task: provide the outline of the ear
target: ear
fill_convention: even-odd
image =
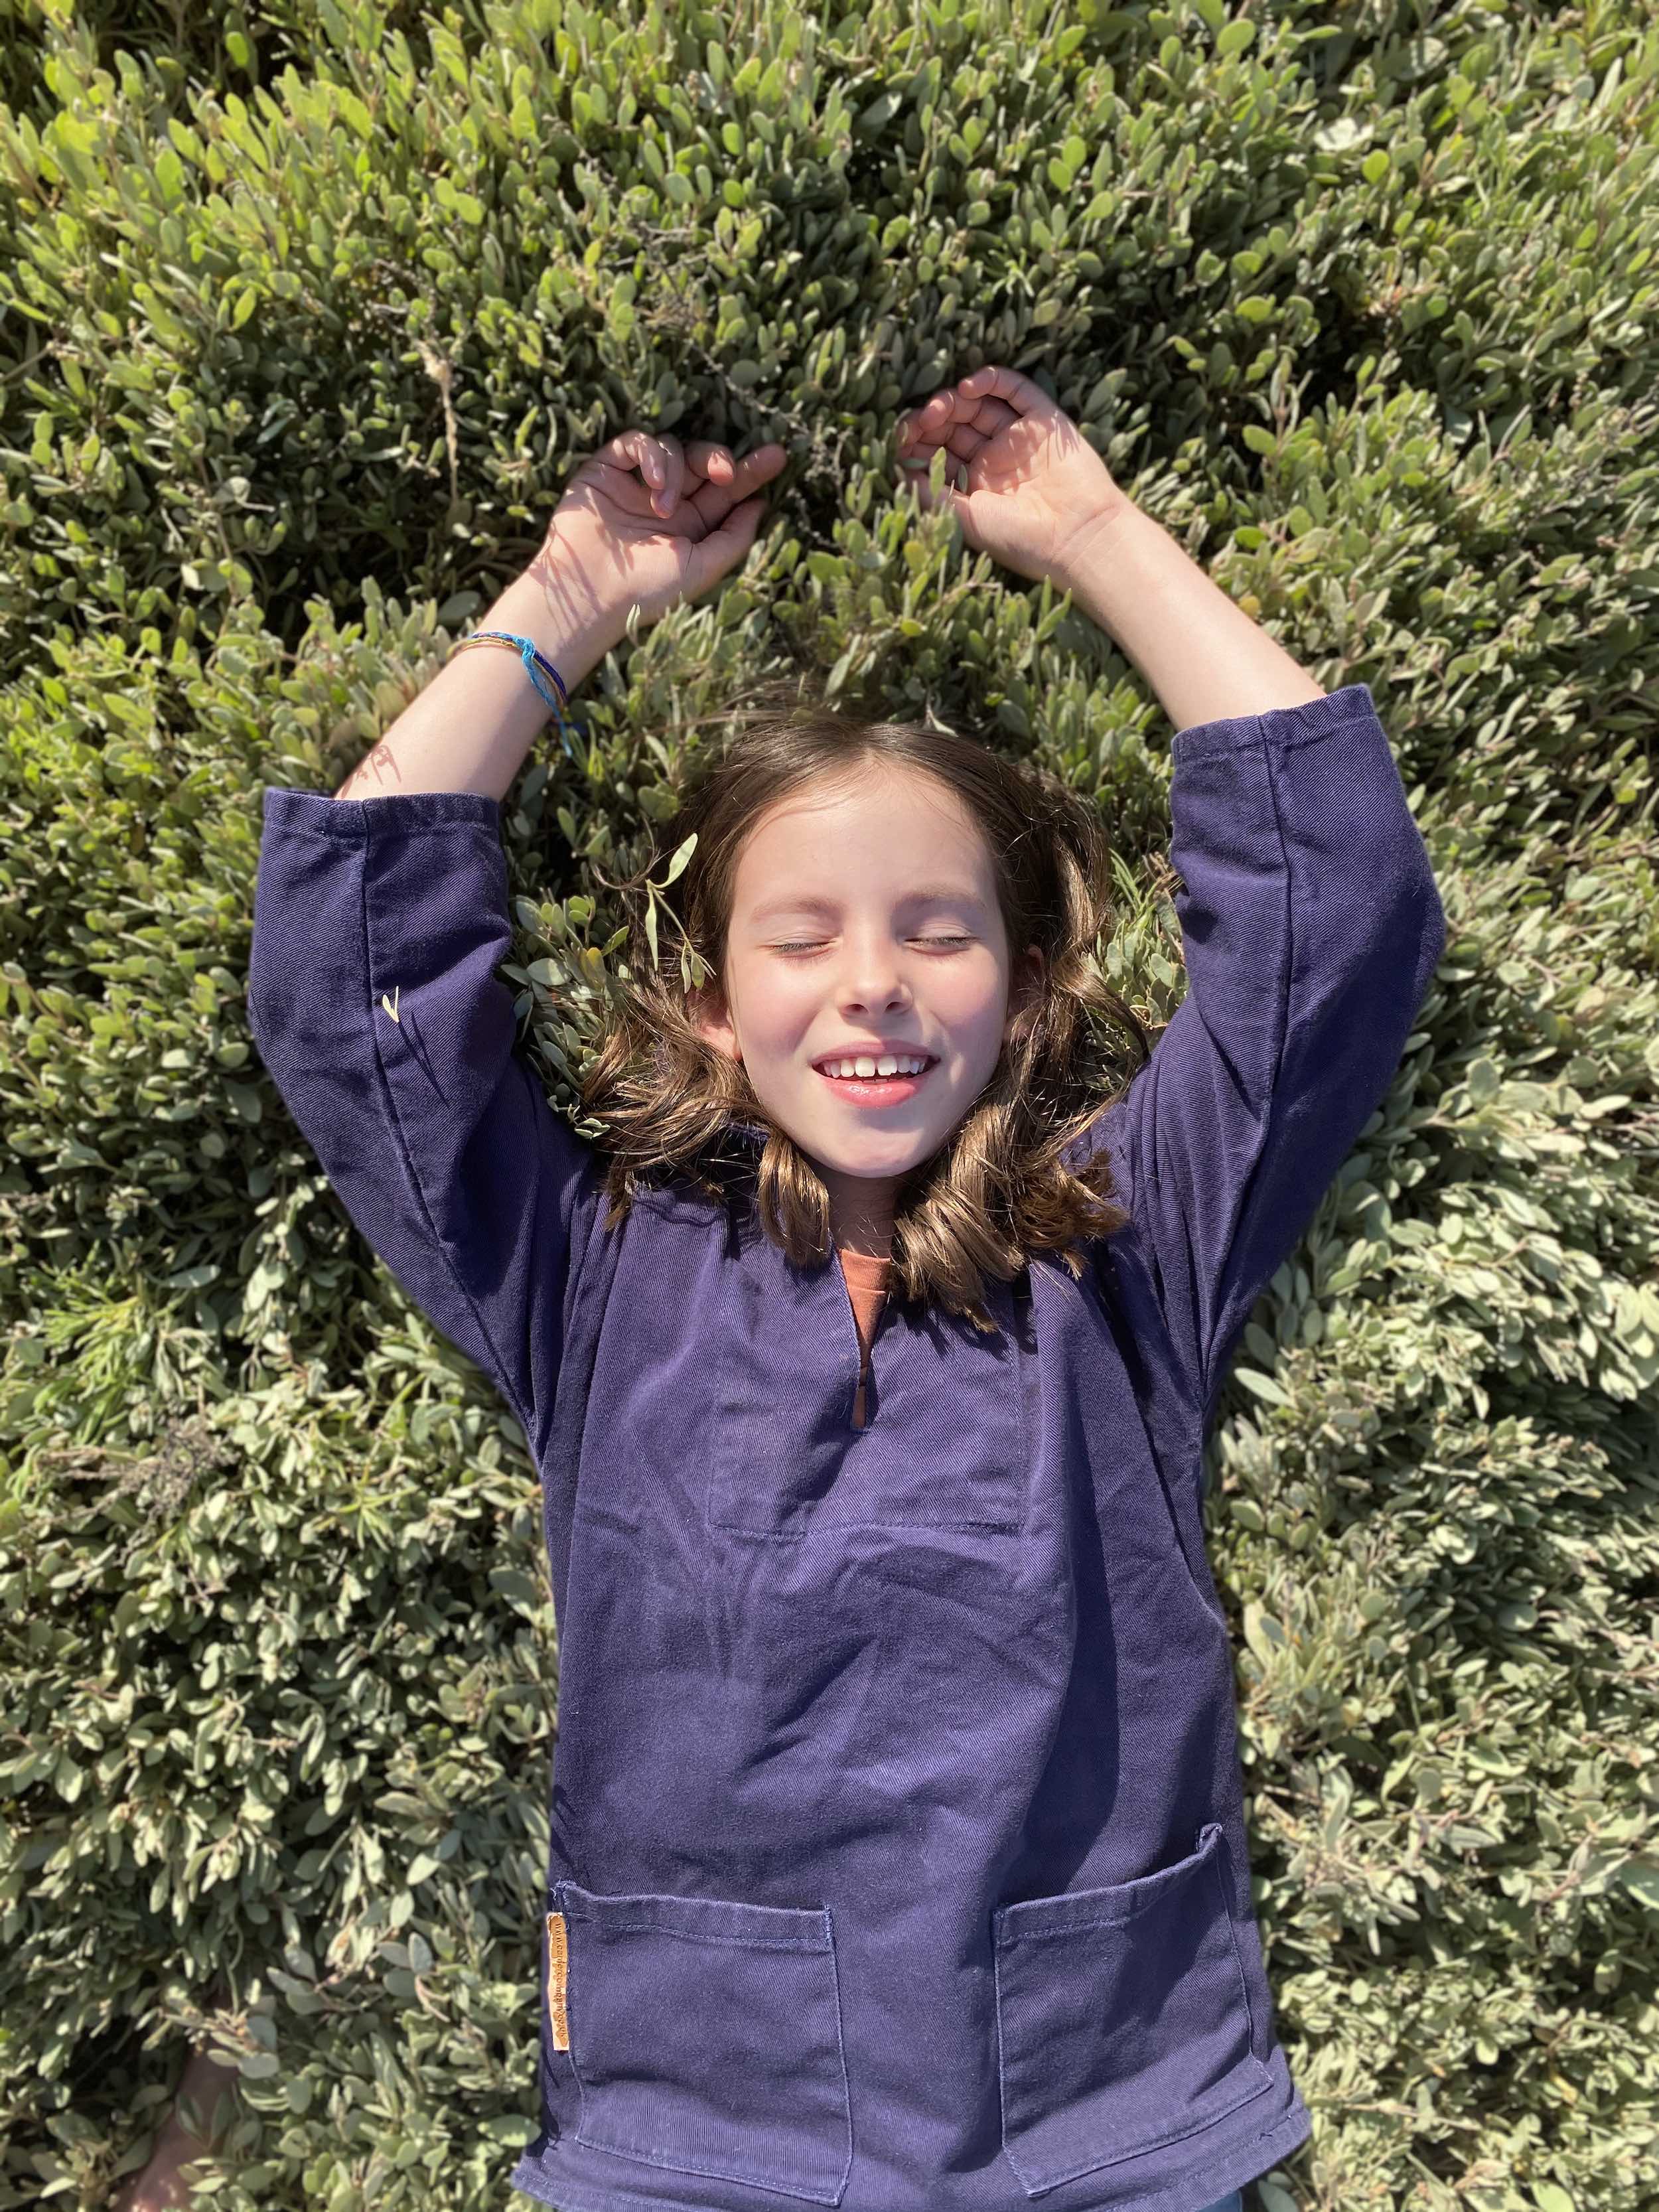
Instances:
[[[685,994],[686,1012],[693,1026],[712,1048],[738,1061],[742,1056],[723,993],[716,981],[707,982]]]
[[[1041,948],[1034,944],[1028,946],[1023,958],[1015,964],[1010,991],[1010,1014],[1015,1015],[1040,996],[1043,986],[1046,962]]]

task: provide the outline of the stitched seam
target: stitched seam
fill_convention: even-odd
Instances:
[[[526,2152],[508,2175],[510,2185],[540,2201],[566,2208],[566,2212],[613,2212],[617,2204],[640,2208],[640,2212],[712,2212],[707,2203],[694,2205],[684,2200],[667,2199],[658,2196],[648,2197],[621,2189],[610,2190],[600,2200],[577,2200],[565,2195],[561,2182],[559,2197],[542,2197],[525,2182],[513,2178],[521,2172],[536,2172],[536,2179],[542,2179],[531,2154]],[[814,2203],[839,2203],[839,2194],[834,2198],[816,2197]],[[557,2157],[557,2145],[556,2141],[543,2156]]]
[[[668,2172],[700,2174],[709,2178],[735,2180],[743,2185],[799,2198],[805,2202],[830,2204],[838,2203],[842,2185],[838,2183],[833,2194],[827,2195],[780,2179],[769,2167],[762,2179],[751,2172],[730,2166],[718,2166],[693,2163],[688,2157],[676,2157],[664,2152],[643,2148],[631,2148],[617,2142],[611,2142],[583,2133],[586,2122],[585,2118],[579,2121],[575,2139],[586,2146],[614,2154],[632,2158]]]
[[[1305,2109],[1293,2104],[1279,2119],[1256,2135],[1245,2139],[1238,2147],[1240,2150],[1249,2150],[1254,2146],[1293,2133],[1292,2124],[1298,2141],[1305,2141],[1311,2129]],[[1182,2193],[1188,2184],[1176,2181],[1136,2202],[1136,2212],[1146,2212],[1146,2209]],[[1244,2183],[1233,2184],[1233,2191],[1242,2191]],[[1101,2212],[1101,2208],[1090,2208],[1090,2212]],[[1224,2198],[1233,2191],[1223,2191]]]
[[[569,1916],[602,1929],[647,1932],[696,1943],[717,1943],[751,1949],[820,1955],[830,1952],[830,1943],[786,1938],[749,1937],[671,1928],[655,1921],[611,1919],[568,1905],[564,1908]]]
[[[1104,1904],[1079,1917],[1061,1918],[1025,1928],[1016,1919],[1012,1934],[1006,1933],[1007,1921],[999,1923],[998,1941],[1004,1948],[1028,1941],[1066,1937],[1079,1929],[1100,1926],[1119,1926],[1160,1904],[1177,1892],[1182,1881],[1193,1880],[1215,1856],[1215,1850],[1200,1844],[1196,1850],[1170,1868],[1155,1870],[1151,1875],[1134,1877],[1133,1881],[1162,1885],[1140,1895],[1126,1898],[1119,1910]],[[1017,1905],[999,1909],[1005,1913],[1018,1911]],[[1063,1906],[1064,1899],[1054,1901]]]
[[[1220,1830],[1218,1849],[1213,1860],[1222,1903],[1237,1966],[1249,2030],[1249,2044],[1252,2056],[1255,2056],[1256,2023],[1251,1999],[1249,1977],[1245,1971],[1235,1905],[1236,1881],[1233,1855],[1224,1825],[1218,1823]]]
[[[483,823],[457,819],[404,823],[395,833],[404,837],[449,833],[459,830],[483,836],[498,854],[502,852],[498,834]],[[341,836],[294,821],[284,822],[279,833],[284,837],[299,837],[336,848],[347,848],[367,853],[371,839],[366,833],[362,838]]]
[[[1178,2124],[1173,2130],[1136,2142],[1126,2149],[1110,2151],[1105,2157],[1093,2160],[1052,2176],[1045,2175],[1035,2183],[1029,2182],[1010,2152],[1006,2154],[1030,2194],[1034,2187],[1042,2193],[1110,2165],[1119,2164],[1200,2134],[1220,2123],[1242,2106],[1264,2094],[1273,2086],[1270,2074],[1250,2053],[1250,2063],[1258,2068],[1264,2078],[1216,2112],[1207,2114],[1191,2125]]]
[[[853,2106],[846,2056],[840,1976],[840,1959],[835,1948],[833,1909],[826,1905],[832,1985],[835,1996],[838,2053],[840,2057],[843,2096],[843,2108],[848,2122],[848,2156],[832,2201],[838,2203],[851,2171],[854,2153]]]
[[[708,2208],[641,2194],[618,2188],[605,2191],[602,2197],[586,2201],[567,2195],[562,2183],[559,2197],[538,2199],[562,2207],[564,2212],[611,2212],[617,2203],[639,2208],[639,2212],[708,2212]],[[1292,2090],[1292,2102],[1273,2124],[1238,2143],[1239,2153],[1253,2153],[1255,2146],[1269,2143],[1300,2144],[1307,2140],[1311,2130],[1310,2117]],[[529,2195],[538,2194],[514,2178],[522,2172],[541,2179],[540,2166],[556,2163],[559,2148],[556,2137],[540,2154],[523,2153],[512,2172],[512,2185]],[[1135,2201],[1135,2212],[1140,2212],[1190,2191],[1190,2179],[1183,2178]],[[1103,2205],[1083,2208],[1083,2212],[1112,2212],[1112,2208]],[[1243,2191],[1243,2182],[1233,2184],[1233,2190]],[[1223,2190],[1224,2198],[1233,2191]]]
[[[1285,752],[1301,750],[1326,741],[1372,720],[1370,714],[1349,715],[1317,731],[1273,732],[1259,727],[1254,734],[1239,734],[1206,746],[1195,745],[1182,749],[1177,760],[1180,766],[1243,751],[1256,742]]]
[[[1289,1005],[1295,957],[1291,864],[1285,836],[1283,811],[1273,768],[1270,740],[1259,734],[1284,874],[1285,945],[1283,971],[1276,988],[1276,1014],[1280,1031],[1263,1107],[1261,1141],[1243,1181],[1220,1266],[1216,1322],[1226,1308],[1229,1266],[1238,1242],[1240,1229],[1249,1206],[1257,1170],[1275,1134],[1275,1111],[1287,1045]],[[1201,1352],[1200,1390],[1206,1425],[1215,1392],[1214,1359],[1218,1336],[1218,1328],[1212,1327]]]
[[[1267,714],[1282,710],[1267,710],[1261,715],[1214,718],[1219,721],[1240,724],[1251,720],[1256,725],[1254,732],[1238,728],[1205,744],[1180,743],[1186,732],[1176,732],[1170,745],[1172,764],[1176,766],[1243,749],[1258,741],[1291,750],[1317,742],[1362,723],[1378,720],[1375,704],[1360,696],[1322,727],[1312,731],[1288,730],[1275,732],[1267,727]],[[1308,702],[1304,712],[1327,708],[1330,694],[1322,701]],[[1194,725],[1190,733],[1194,741],[1202,725]]]
[[[386,1068],[378,1024],[374,1021],[375,1002],[371,996],[369,1012],[376,1066],[389,1123],[398,1145],[431,1248],[440,1255],[495,1362],[497,1373],[490,1378],[512,1410],[534,1456],[536,1431],[525,1407],[508,1381],[507,1365],[476,1302],[437,1231],[412,1152],[398,1113],[395,1094]],[[370,927],[367,859],[370,841],[367,836],[359,849],[363,857],[360,889],[365,975],[372,981],[374,965]],[[433,826],[482,829],[476,824]]]
[[[1025,1933],[1004,1939],[1000,1915],[994,1945],[994,1978],[996,2003],[999,2089],[1005,2155],[1030,2194],[1043,2192],[1109,2164],[1117,2164],[1202,2132],[1273,2086],[1271,2069],[1255,2053],[1253,2018],[1237,1936],[1231,1900],[1220,1877],[1219,1855],[1225,1847],[1225,1830],[1217,1822],[1214,1845],[1203,1845],[1185,1867],[1166,1870],[1171,1875],[1197,1873],[1205,1863],[1216,1871],[1220,1902],[1245,2007],[1248,2061],[1261,2079],[1218,2110],[1206,2113],[1194,2125],[1178,2124],[1170,2131],[1138,2142],[1127,2148],[1115,2148],[1104,2158],[1092,2158],[1059,2174],[1030,2175],[1008,2139],[1007,2068],[1003,2028],[1003,1991],[1000,1965],[1006,1952],[1028,1939]],[[1121,1917],[1102,1918],[1095,1915],[1063,1925],[1057,1923],[1027,1932],[1039,1940],[1066,1936],[1077,1929],[1103,1926],[1120,1927],[1175,1893],[1175,1883],[1154,1895],[1135,1901]]]
[[[542,2203],[558,2203],[567,2212],[612,2212],[616,2205],[637,2205],[640,2212],[708,2212],[708,2205],[694,2205],[665,2197],[643,2197],[634,2190],[608,2190],[600,2197],[568,2197],[561,2183],[558,2197],[542,2197],[514,2177],[529,2173],[542,2182],[541,2163],[557,2163],[557,2136],[544,2150],[522,2152],[507,2181]],[[1285,2143],[1288,2148],[1306,2142],[1313,2128],[1305,2106],[1297,2100],[1257,2135],[1248,2135],[1239,2145],[1240,2152],[1255,2152],[1255,2143]],[[1190,2179],[1182,2179],[1134,2201],[1134,2212],[1141,2212],[1190,2191]],[[1084,2205],[1081,2212],[1113,2212],[1113,2208],[1121,2208],[1121,2199],[1113,2199],[1113,2205]],[[1224,2199],[1237,2190],[1243,2190],[1243,2181],[1234,2181],[1231,2190],[1223,2190]]]

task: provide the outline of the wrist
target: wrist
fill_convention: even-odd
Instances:
[[[545,546],[535,561],[510,583],[489,609],[472,626],[477,629],[505,629],[530,638],[538,651],[553,664],[568,692],[573,693],[586,676],[626,635],[625,616],[598,599],[570,565],[550,558]]]
[[[1118,614],[1123,581],[1135,542],[1150,533],[1164,534],[1151,516],[1126,495],[1120,495],[1079,532],[1067,549],[1055,579],[1058,586],[1071,591],[1076,605],[1115,636],[1114,617]]]

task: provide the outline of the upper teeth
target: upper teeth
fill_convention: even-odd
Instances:
[[[927,1055],[916,1056],[884,1054],[878,1057],[861,1055],[850,1059],[818,1063],[823,1072],[830,1076],[869,1078],[877,1075],[888,1076],[896,1073],[918,1073],[929,1064]]]

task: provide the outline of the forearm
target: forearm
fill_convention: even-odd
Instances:
[[[1176,731],[1207,721],[1304,703],[1325,696],[1322,687],[1191,559],[1175,539],[1139,507],[1127,501],[1106,522],[1066,577],[1078,604],[1103,628],[1152,685]]]
[[[502,799],[520,770],[530,747],[553,717],[518,654],[504,645],[453,653],[334,793],[335,799],[364,799],[426,792],[471,792]],[[548,562],[544,555],[507,588],[473,627],[526,635],[554,665],[570,693],[626,633],[623,617],[583,597],[579,581]]]

